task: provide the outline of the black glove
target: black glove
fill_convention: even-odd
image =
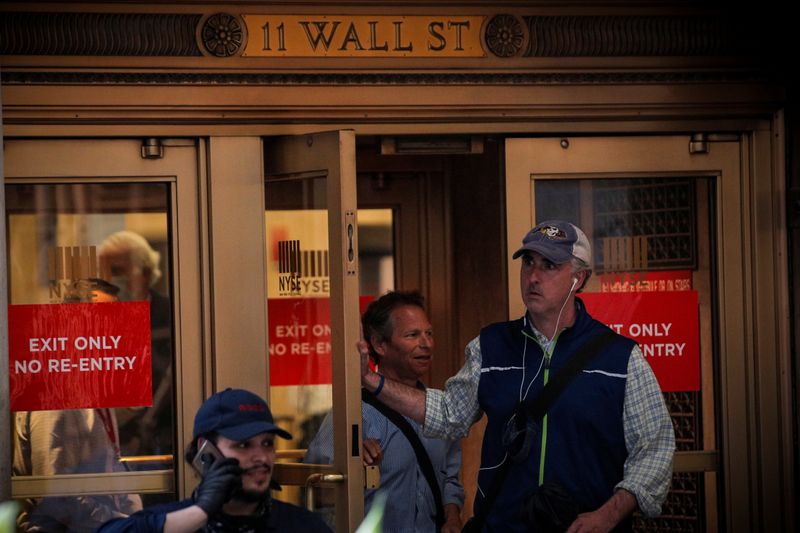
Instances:
[[[214,461],[205,474],[201,483],[196,490],[195,497],[195,503],[210,517],[217,513],[224,503],[228,501],[236,488],[241,487],[241,476],[242,470],[237,459],[231,458]]]

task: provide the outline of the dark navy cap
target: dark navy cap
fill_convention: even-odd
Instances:
[[[267,403],[254,393],[240,389],[228,388],[220,392],[214,394],[202,404],[195,417],[193,434],[194,438],[211,432],[215,432],[229,439],[239,442],[247,440],[259,434],[267,432],[275,434],[287,439],[292,439],[291,434],[276,425]]]
[[[591,246],[584,232],[575,225],[565,221],[555,220],[550,220],[539,223],[524,236],[522,247],[513,254],[513,259],[517,258],[527,251],[537,252],[555,264],[562,264],[568,262],[574,257],[584,262],[587,266],[591,267],[592,255]]]

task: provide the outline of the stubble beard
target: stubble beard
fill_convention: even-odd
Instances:
[[[249,490],[239,487],[234,492],[231,497],[232,500],[236,500],[245,503],[258,503],[264,500],[269,493],[269,487],[262,491]]]

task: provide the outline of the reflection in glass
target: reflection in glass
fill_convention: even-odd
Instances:
[[[119,288],[119,301],[148,301],[150,308],[150,329],[152,354],[153,396],[152,407],[141,408],[118,409],[118,416],[121,420],[120,437],[125,447],[125,454],[133,456],[171,455],[173,450],[172,397],[172,336],[170,299],[153,288],[162,280],[160,255],[144,237],[132,230],[122,230],[113,233],[104,239],[98,248],[100,275]]]
[[[21,411],[14,414],[14,476],[46,476],[62,474],[116,472],[134,469],[171,468],[174,436],[173,410],[172,337],[169,276],[168,186],[164,184],[31,184],[6,186],[8,242],[9,299],[12,307],[25,304],[44,307],[73,304],[107,305],[111,302],[148,301],[150,320],[141,326],[151,333],[153,390],[144,392],[153,398],[152,407],[136,405],[111,409],[101,406],[63,410]],[[37,528],[42,531],[91,530],[105,520],[134,511],[143,503],[138,495],[94,496],[75,497],[47,497],[26,501],[20,520],[21,529]]]
[[[332,389],[330,311],[330,294],[328,224],[325,177],[312,177],[304,179],[267,179],[265,184],[268,318],[270,389],[269,403],[277,424],[287,429],[294,437],[293,441],[281,441],[280,445],[290,448],[304,448],[314,435],[323,415],[332,405]],[[297,489],[288,487],[277,497],[296,503],[300,501]]]
[[[705,186],[705,180],[686,177],[669,178],[594,179],[590,180],[536,180],[536,220],[562,219],[568,220],[589,231],[593,237],[594,267],[596,272],[639,269],[658,270],[697,267],[696,186]],[[619,253],[619,247],[635,237],[648,246],[638,264],[627,265]]]
[[[299,436],[292,446],[302,449],[312,439],[323,416],[332,406],[331,395],[329,298],[330,294],[327,211],[324,207],[324,197],[319,194],[325,179],[318,178],[298,181],[267,181],[267,199],[266,228],[268,259],[267,279],[269,309],[271,406],[276,415],[293,428],[292,434]],[[393,235],[393,214],[391,209],[359,210],[359,258],[362,299],[367,303],[373,297],[392,289],[394,285]],[[310,202],[309,208],[299,208],[303,201]]]

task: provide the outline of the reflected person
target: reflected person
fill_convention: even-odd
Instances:
[[[15,413],[13,472],[14,476],[48,476],[60,474],[80,474],[125,471],[119,459],[119,435],[114,409],[97,408],[90,409],[56,410],[20,412]],[[89,532],[110,519],[126,516],[143,508],[141,498],[136,494],[50,497],[26,500],[17,521],[21,531],[42,532]],[[100,303],[116,301],[118,288],[100,279],[77,280],[67,292],[64,303]]]
[[[172,398],[172,358],[171,307],[169,299],[153,289],[161,278],[160,255],[145,238],[134,232],[125,230],[111,234],[99,246],[100,271],[110,282],[120,287],[119,300],[124,301],[148,301],[150,305],[150,324],[153,372],[153,402],[151,407],[143,409],[118,409],[123,455],[134,455],[171,454],[173,450]]]

